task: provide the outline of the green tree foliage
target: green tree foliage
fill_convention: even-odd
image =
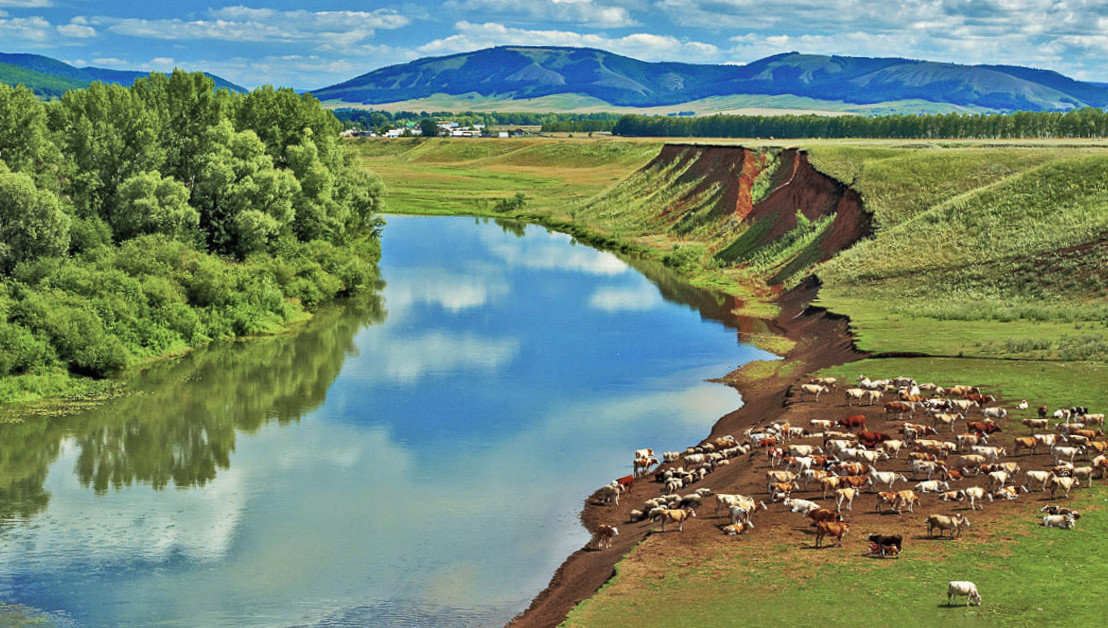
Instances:
[[[612,129],[613,134],[625,136],[694,137],[829,138],[971,139],[1050,138],[1093,138],[1108,137],[1108,112],[1093,107],[1065,112],[1020,112],[1009,114],[964,114],[900,115],[875,117],[847,116],[832,117],[813,115],[763,116],[719,115],[691,118],[628,115],[622,116]]]
[[[422,137],[434,137],[438,135],[438,126],[434,119],[428,118],[424,118],[418,122]]]
[[[100,377],[131,364],[215,339],[277,331],[288,322],[330,300],[376,285],[382,185],[378,177],[354,167],[338,136],[342,124],[314,98],[267,87],[242,96],[216,89],[211,78],[176,70],[172,75],[153,74],[129,88],[99,84],[66,93],[59,102],[42,103],[25,89],[0,86],[0,376],[34,375],[62,370]]]
[[[124,181],[117,191],[116,198],[110,209],[110,221],[114,233],[122,239],[150,233],[162,233],[173,236],[185,235],[199,226],[200,213],[188,203],[189,191],[183,183],[171,178],[163,177],[157,170],[136,175]]]
[[[29,176],[22,173],[5,173],[0,170],[0,271],[10,270],[18,262],[43,256],[60,255],[69,248],[69,218],[62,209],[60,199],[51,191],[37,188]]]

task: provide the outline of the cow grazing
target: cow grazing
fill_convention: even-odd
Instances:
[[[683,531],[683,524],[686,520],[697,517],[695,511],[687,509],[665,509],[660,513],[661,523],[661,531],[665,533],[666,523],[678,524],[678,531]]]
[[[1040,443],[1038,440],[1032,437],[1018,437],[1014,439],[1013,450],[1013,455],[1018,454],[1021,449],[1027,449],[1030,455],[1034,455]]]
[[[935,536],[934,532],[937,528],[940,537],[945,536],[946,532],[950,531],[950,538],[960,537],[963,528],[971,526],[969,522],[964,516],[959,514],[947,515],[940,515],[932,514],[925,521],[928,536]]]
[[[967,608],[972,602],[979,607],[981,604],[981,597],[974,582],[964,581],[950,581],[948,585],[948,606],[953,606],[956,598],[960,596],[967,596]]]
[[[597,549],[601,549],[610,548],[614,537],[619,534],[618,528],[617,527],[604,524],[600,524],[597,529],[596,534],[596,545]]]
[[[843,538],[849,530],[849,525],[841,522],[820,521],[816,523],[816,548],[820,547],[823,539],[826,537],[834,537],[836,540],[836,545],[841,547]]]

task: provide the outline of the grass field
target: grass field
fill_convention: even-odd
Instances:
[[[1108,486],[1103,479],[1091,489],[1079,489],[1069,505],[1084,512],[1076,530],[1046,529],[1037,524],[1037,503],[1028,501],[1027,516],[984,528],[971,527],[966,539],[958,541],[909,540],[901,560],[873,560],[861,557],[863,548],[856,538],[841,550],[819,552],[797,551],[798,544],[760,542],[756,537],[726,538],[681,557],[652,546],[648,540],[619,565],[617,576],[595,596],[579,605],[565,623],[570,626],[635,625],[645,622],[714,625],[766,625],[786,618],[791,626],[849,625],[914,626],[956,625],[1051,626],[1094,626],[1108,620],[1108,608],[1101,602],[1108,591],[1103,575],[1103,541],[1108,535]],[[967,381],[985,385],[1006,400],[1028,399],[1054,408],[1079,402],[1097,408],[1108,408],[1108,364],[937,358],[867,359],[821,372],[849,380],[862,373],[877,376],[903,375],[947,385]],[[956,578],[975,581],[985,598],[982,607],[946,608],[945,583]]]

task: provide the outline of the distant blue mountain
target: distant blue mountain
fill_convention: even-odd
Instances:
[[[148,76],[147,72],[108,69],[95,67],[75,67],[55,59],[40,55],[21,53],[0,53],[0,82],[25,85],[39,95],[46,97],[58,97],[68,89],[84,87],[96,81],[131,86],[136,79]],[[224,88],[234,92],[247,92],[245,88],[210,73],[204,73],[214,80],[217,88]]]
[[[1078,107],[1108,105],[1108,87],[1102,84],[1076,81],[1055,72],[1014,66],[990,65],[972,66],[906,59],[829,56],[792,53],[773,55],[743,66],[641,61],[601,50],[587,48],[504,46],[441,57],[426,58],[376,70],[341,83],[310,92],[322,100],[372,104],[424,98],[438,94],[459,95],[476,93],[488,97],[519,99],[565,94],[591,96],[616,106],[668,106],[713,96],[748,95],[789,95],[859,104],[875,104],[912,99],[1004,111],[1066,110]]]

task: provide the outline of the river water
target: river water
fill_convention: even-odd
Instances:
[[[145,371],[129,385],[136,392],[79,415],[0,426],[0,601],[41,609],[56,623],[96,626],[383,625],[496,625],[523,610],[564,558],[589,538],[577,520],[583,498],[607,480],[630,472],[631,453],[635,448],[678,449],[703,437],[718,417],[742,404],[734,389],[704,381],[766,354],[740,342],[736,330],[716,321],[731,305],[727,298],[684,285],[661,268],[617,258],[538,227],[447,217],[391,217],[383,235],[382,292],[321,311],[299,334],[212,346]]]

